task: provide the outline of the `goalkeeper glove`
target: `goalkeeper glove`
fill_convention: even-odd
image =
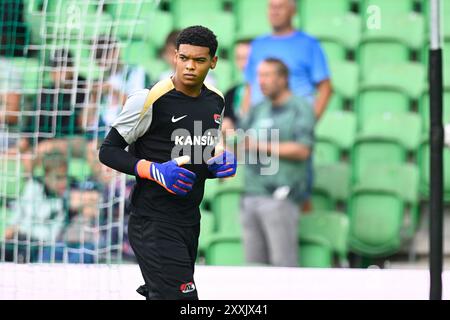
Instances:
[[[233,176],[236,174],[237,166],[237,161],[233,153],[225,150],[223,152],[207,161],[208,168],[209,170],[215,178],[224,178]]]
[[[176,159],[162,163],[157,163],[144,160],[140,160],[136,165],[135,172],[140,177],[154,181],[163,187],[169,192],[177,195],[184,196],[191,191],[196,178],[195,173],[179,166],[185,164],[178,162]]]

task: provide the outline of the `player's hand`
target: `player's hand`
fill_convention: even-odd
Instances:
[[[139,161],[136,166],[136,172],[139,177],[148,179],[154,181],[163,187],[169,192],[177,195],[184,196],[191,191],[196,178],[196,174],[180,166],[185,164],[188,160],[178,158],[173,160],[162,163],[157,163],[144,160]]]
[[[233,153],[225,150],[223,152],[207,161],[208,168],[214,177],[219,178],[233,177],[236,173],[237,167],[237,162],[236,158]]]

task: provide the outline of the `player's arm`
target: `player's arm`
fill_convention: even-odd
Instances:
[[[145,179],[151,180],[159,184],[172,194],[185,195],[192,190],[192,186],[196,178],[194,173],[180,166],[189,161],[189,159],[176,159],[162,163],[157,163],[143,159],[139,159],[124,149],[131,144],[144,135],[150,127],[152,119],[152,100],[147,99],[150,97],[149,90],[145,89],[136,92],[129,96],[122,111],[114,123],[112,128],[100,149],[99,158],[102,163],[118,171]]]

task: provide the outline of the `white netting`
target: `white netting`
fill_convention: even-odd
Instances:
[[[157,0],[5,0],[0,4],[2,45],[0,49],[0,261],[27,262],[58,262],[109,263],[121,261],[124,245],[125,200],[129,190],[127,178],[104,167],[98,161],[98,147],[128,94],[132,91],[147,86],[147,73],[141,68],[123,62],[131,41],[149,38],[153,14],[159,4]]]

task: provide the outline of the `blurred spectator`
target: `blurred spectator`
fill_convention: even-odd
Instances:
[[[172,76],[175,70],[176,64],[175,54],[176,52],[176,40],[181,30],[172,30],[166,38],[165,44],[162,50],[161,56],[164,60],[170,67],[170,69],[165,71],[159,75],[159,80],[167,79]],[[204,81],[215,87],[217,86],[216,79],[210,71]]]
[[[80,77],[74,79],[74,67],[73,58],[67,50],[59,49],[54,54],[50,61],[52,83],[51,86],[43,88],[36,99],[32,117],[24,117],[25,121],[21,132],[31,134],[33,138],[23,139],[20,146],[22,152],[32,151],[31,146],[37,142],[37,148],[36,152],[38,165],[40,164],[42,155],[46,154],[51,150],[57,149],[61,152],[71,152],[71,156],[78,157],[83,157],[85,150],[85,140],[83,136],[82,113],[86,97],[84,88],[82,84],[84,79]],[[25,161],[26,171],[31,171],[31,161]]]
[[[243,121],[243,130],[254,129],[253,136],[246,137],[246,149],[248,153],[248,164],[245,171],[245,194],[242,200],[242,209],[243,241],[247,263],[259,263],[290,267],[297,266],[298,262],[298,227],[299,209],[297,205],[307,187],[307,162],[313,147],[313,133],[315,122],[314,114],[309,104],[303,98],[295,96],[289,89],[289,72],[286,65],[280,60],[272,58],[268,58],[261,63],[258,70],[258,78],[261,89],[266,99],[255,107],[251,109],[248,115]],[[262,157],[271,155],[272,161],[280,160],[278,170],[275,174],[267,175],[262,174],[261,168],[263,168]],[[279,141],[270,141],[271,133],[265,135],[263,131],[279,129]]]
[[[12,205],[12,213],[7,222],[7,227],[5,231],[5,239],[14,241],[12,246],[7,247],[6,261],[14,261],[14,246],[18,246],[18,260],[27,262],[28,258],[32,262],[40,260],[47,261],[54,260],[58,262],[58,258],[51,259],[52,251],[62,261],[62,251],[66,246],[66,240],[68,244],[94,243],[94,236],[89,237],[83,230],[97,216],[99,197],[99,191],[83,188],[69,183],[67,158],[64,154],[56,150],[46,154],[43,158],[43,167],[44,173],[42,178],[35,177],[27,181],[21,197]],[[39,258],[37,250],[39,246],[43,248],[43,255]]]
[[[245,83],[241,82],[228,90],[225,95],[225,109],[224,120],[222,126],[224,130],[238,126],[239,120],[242,115],[242,106],[245,89]],[[235,49],[235,62],[238,69],[242,74],[246,66],[250,50],[250,40],[244,39],[236,42]]]
[[[269,0],[268,11],[269,20],[273,30],[272,34],[259,37],[252,42],[248,64],[245,71],[245,77],[248,85],[244,105],[245,110],[248,110],[250,106],[259,102],[264,98],[258,84],[257,69],[261,61],[268,57],[275,57],[283,61],[288,67],[290,71],[290,78],[289,80],[290,88],[295,95],[305,97],[314,107],[316,117],[320,118],[326,107],[332,92],[330,77],[325,55],[317,39],[301,31],[295,30],[292,23],[293,18],[296,13],[296,4],[294,0]]]
[[[148,87],[150,85],[150,81],[143,67],[135,65],[129,65],[124,63],[120,58],[120,43],[112,37],[108,36],[99,36],[93,43],[95,50],[95,55],[97,63],[106,73],[106,81],[98,82],[93,88],[95,101],[100,101],[101,110],[100,111],[100,127],[105,126],[105,135],[109,130],[110,126],[120,111],[128,95],[134,91]]]
[[[40,243],[54,243],[62,232],[64,225],[65,218],[64,211],[64,200],[67,184],[67,164],[61,155],[56,153],[46,156],[44,163],[44,175],[42,179],[37,178],[33,178],[27,181],[21,196],[12,206],[12,213],[7,222],[7,227],[5,231],[5,239],[10,240],[15,240],[14,245],[7,247],[6,254],[6,261],[14,261],[14,246],[18,246],[18,261],[36,260],[36,249]],[[31,257],[27,256],[29,251]]]

